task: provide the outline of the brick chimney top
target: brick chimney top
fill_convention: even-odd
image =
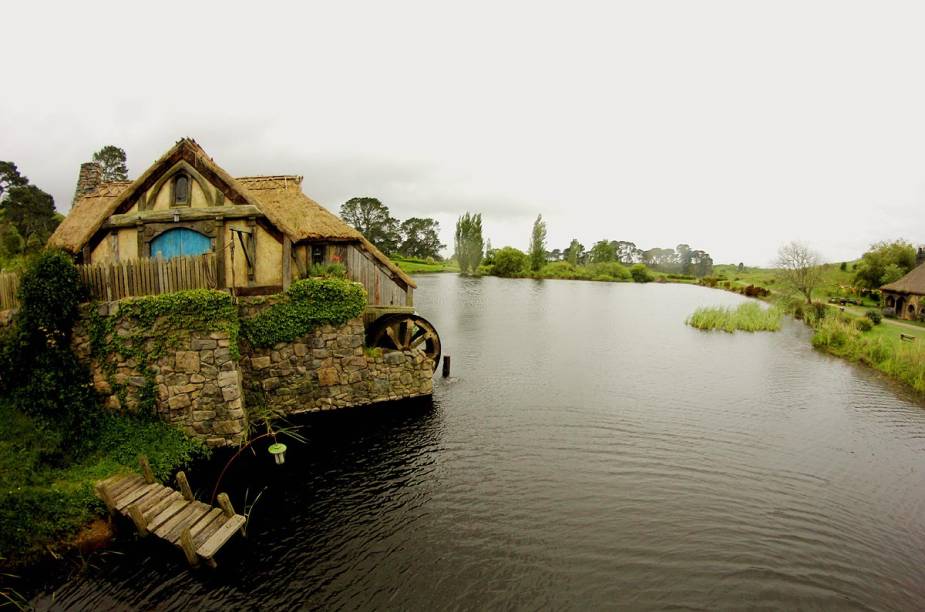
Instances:
[[[102,171],[98,163],[93,162],[81,163],[74,199],[75,203],[79,199],[93,192],[98,189],[102,182]]]

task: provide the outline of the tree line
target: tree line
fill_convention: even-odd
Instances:
[[[340,211],[341,218],[360,232],[380,250],[389,255],[400,255],[404,257],[441,259],[440,250],[446,246],[439,241],[439,223],[431,218],[411,217],[402,222],[391,216],[389,208],[375,197],[355,197],[342,204]]]
[[[41,250],[64,217],[56,209],[53,197],[30,181],[20,170],[16,163],[11,161],[0,161],[0,264],[4,267],[17,266],[16,262]],[[126,156],[123,149],[108,144],[93,155],[92,161],[100,166],[102,181],[127,180]]]
[[[713,272],[713,260],[706,251],[691,248],[688,244],[680,244],[673,248],[656,248],[641,250],[634,242],[603,239],[595,242],[589,250],[577,239],[572,239],[565,249],[547,250],[547,225],[542,215],[538,215],[531,230],[528,251],[524,253],[512,247],[493,249],[489,240],[483,240],[481,214],[471,214],[467,211],[456,223],[455,256],[463,273],[474,273],[482,262],[494,266],[498,255],[502,253],[505,267],[513,260],[513,267],[518,267],[520,262],[532,272],[538,272],[550,262],[565,262],[574,266],[613,263],[629,266],[640,264],[661,272],[705,277]]]

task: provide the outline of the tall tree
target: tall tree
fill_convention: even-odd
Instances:
[[[92,161],[98,164],[101,170],[101,180],[105,182],[112,181],[122,181],[127,180],[126,152],[122,149],[113,145],[108,145],[94,153]]]
[[[592,263],[602,263],[616,260],[616,249],[615,242],[604,239],[595,243],[592,247],[589,253],[589,258]]]
[[[471,214],[467,211],[463,216],[459,217],[456,225],[455,238],[455,256],[463,274],[467,274],[477,271],[482,259],[484,244],[482,233],[482,221],[481,214]]]
[[[614,244],[616,253],[616,257],[619,262],[623,264],[628,264],[639,263],[641,260],[641,251],[637,247],[635,243],[627,241],[615,241]]]
[[[0,202],[12,187],[21,187],[28,184],[28,179],[21,175],[15,163],[8,161],[0,161]]]
[[[681,274],[688,275],[692,273],[693,264],[692,259],[692,251],[690,246],[686,244],[680,244],[675,248],[677,261],[679,267],[679,271]]]
[[[541,213],[536,219],[533,225],[529,249],[530,266],[532,271],[537,271],[541,269],[545,263],[546,259],[546,240],[547,234],[546,223],[543,221]]]
[[[435,219],[411,217],[401,223],[400,229],[403,239],[398,251],[405,257],[429,258],[440,259],[440,251],[445,245],[439,241],[439,224]]]
[[[897,240],[892,242],[884,241],[873,244],[855,266],[854,282],[857,286],[869,289],[875,289],[896,279],[897,271],[901,272],[900,277],[916,266],[916,249],[912,244],[904,240]]]
[[[564,257],[567,262],[573,265],[578,265],[584,258],[584,247],[577,239],[573,238],[566,250],[564,252]]]
[[[782,246],[779,250],[777,262],[778,274],[783,284],[787,287],[802,294],[808,303],[812,303],[812,292],[821,281],[822,271],[818,254],[802,243],[794,241]]]
[[[353,197],[341,206],[340,213],[343,220],[355,228],[384,253],[389,254],[397,252],[400,241],[400,226],[398,220],[391,217],[389,209],[376,198],[370,197]]]

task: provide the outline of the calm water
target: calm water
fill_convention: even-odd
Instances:
[[[347,609],[517,608],[728,609],[756,608],[921,609],[925,604],[925,414],[922,404],[871,372],[813,352],[802,324],[787,324],[777,335],[704,333],[684,327],[684,318],[698,305],[739,303],[740,296],[691,286],[545,282],[439,275],[418,277],[417,308],[439,328],[456,380],[438,382],[433,402],[346,411],[303,420],[308,445],[292,444],[286,467],[274,468],[263,453],[237,463],[227,487],[238,505],[264,491],[253,510],[249,538],[223,550],[217,571],[186,571],[180,551],[126,538],[111,551],[90,558],[90,568],[68,580],[52,578],[35,603],[41,607],[214,609],[324,607]]]

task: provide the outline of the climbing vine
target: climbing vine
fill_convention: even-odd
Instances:
[[[293,283],[278,303],[274,304],[253,317],[241,321],[241,336],[255,347],[268,347],[280,342],[288,342],[304,335],[322,324],[340,325],[362,314],[367,302],[366,292],[360,284],[337,278],[308,278]]]
[[[120,301],[114,313],[102,314],[96,304],[89,310],[88,331],[92,355],[100,366],[113,392],[124,406],[127,398],[127,387],[116,376],[119,363],[131,364],[144,380],[138,391],[138,405],[142,414],[151,415],[155,413],[156,398],[155,365],[169,350],[176,349],[183,334],[193,331],[224,331],[229,334],[230,342],[229,350],[233,359],[239,358],[237,342],[239,326],[236,308],[230,295],[221,291],[198,289]]]

